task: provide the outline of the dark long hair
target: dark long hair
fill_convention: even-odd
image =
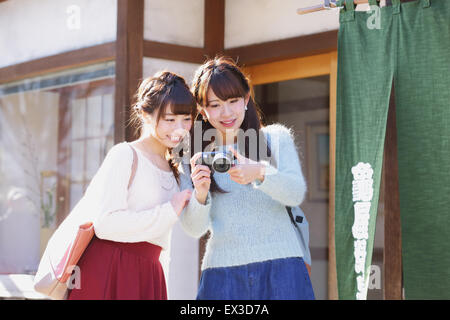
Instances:
[[[215,128],[208,122],[201,121],[201,117],[200,110],[208,105],[207,93],[210,88],[217,97],[223,101],[233,98],[244,98],[249,97],[244,119],[240,127],[244,133],[249,129],[254,129],[257,134],[256,136],[257,140],[256,153],[251,153],[249,138],[238,139],[238,149],[240,153],[242,149],[244,156],[260,162],[260,147],[267,149],[265,154],[270,158],[271,152],[263,133],[260,130],[263,126],[262,112],[255,102],[253,96],[253,91],[249,79],[232,59],[227,57],[220,56],[206,62],[198,68],[193,79],[192,92],[197,102],[198,111],[195,120],[194,125],[191,131],[191,154],[201,151],[203,152],[212,142],[203,139],[205,131]],[[200,138],[195,136],[195,132],[202,132],[201,142],[201,150],[194,150],[195,144],[193,142]],[[210,188],[211,192],[224,192],[212,178]],[[201,126],[201,130],[196,130],[195,126]]]
[[[130,119],[130,124],[134,126],[138,136],[142,134],[143,118],[144,113],[156,115],[156,126],[159,122],[167,107],[175,114],[191,115],[193,120],[196,114],[196,102],[184,78],[174,73],[167,71],[160,71],[153,76],[145,79],[142,81],[135,95],[135,101]],[[179,163],[176,161],[171,148],[169,148],[166,158],[177,181],[179,184],[179,173],[178,169]]]

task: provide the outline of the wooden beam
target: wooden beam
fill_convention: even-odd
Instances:
[[[330,165],[329,178],[330,183],[329,186],[329,198],[328,211],[329,215],[328,220],[328,297],[331,300],[338,300],[337,274],[336,263],[335,236],[335,179],[336,157],[336,129],[337,79],[338,52],[334,52],[331,54],[330,65],[330,92],[329,127],[330,142],[329,151],[329,161]]]
[[[142,41],[135,41],[137,46],[130,53],[138,58],[134,63],[143,63],[139,55],[150,57],[195,63],[203,63],[207,56],[212,57],[222,52],[238,60],[241,65],[251,66],[252,65],[308,56],[318,53],[336,50],[337,32],[333,31],[315,35],[299,37],[224,50],[222,36],[215,37],[212,30],[220,28],[210,20],[205,27],[205,48],[200,48],[170,44],[153,41],[143,40],[143,30],[142,34]],[[11,66],[0,68],[0,84],[38,75],[61,70],[68,68],[86,65],[115,59],[117,51],[126,56],[126,42],[122,38],[122,43],[113,42],[67,52]],[[127,35],[129,39],[139,37],[140,33]],[[126,25],[118,24],[118,30],[125,29]],[[211,13],[207,16],[212,17],[212,9],[204,10]],[[120,64],[116,61],[116,69],[120,69]],[[117,15],[125,15],[120,10]],[[136,64],[135,69],[140,69]],[[211,1],[207,0],[205,5]],[[135,23],[139,23],[138,19]]]
[[[26,62],[13,65],[8,67],[0,68],[0,84],[3,83],[15,81],[22,79],[58,71],[69,68],[78,67],[85,65],[107,61],[114,60],[116,51],[115,43],[113,42],[103,44],[71,51],[66,52]]]
[[[218,54],[223,54],[224,50],[225,17],[225,0],[205,0],[204,19],[204,46],[205,54],[210,58],[212,58]]]
[[[385,185],[384,210],[384,289],[384,298],[387,300],[402,300],[402,255],[401,232],[400,204],[399,193],[398,165],[397,150],[396,109],[394,95],[394,86],[392,86],[385,139],[384,158],[384,181]]]
[[[205,53],[204,48],[200,48],[180,45],[171,44],[154,41],[144,40],[143,51],[143,57],[149,57],[156,58],[194,63],[200,64],[205,61]]]
[[[318,55],[284,60],[244,67],[244,71],[250,78],[253,85],[290,80],[294,79],[311,77],[330,74],[330,60],[333,54],[332,53]]]
[[[114,139],[115,143],[126,140],[131,141],[135,139],[133,128],[126,125],[129,122],[134,95],[142,78],[143,66],[143,53],[144,41],[143,37],[144,29],[144,0],[135,0],[131,1],[125,0],[118,0],[117,4],[117,14],[116,62],[115,106],[115,126]]]
[[[238,60],[241,65],[252,65],[307,56],[332,52],[337,50],[337,30],[336,30],[326,32],[280,40],[245,46],[227,49],[226,48],[224,54]]]

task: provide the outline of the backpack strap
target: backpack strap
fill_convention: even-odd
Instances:
[[[301,216],[296,216],[294,221],[294,217],[292,213],[292,208],[288,206],[286,206],[286,209],[289,215],[291,221],[294,226],[296,226],[296,223],[302,223],[303,221],[303,217]]]

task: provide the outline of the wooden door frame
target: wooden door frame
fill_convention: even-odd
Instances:
[[[253,85],[257,85],[289,80],[326,75],[330,75],[330,88],[329,94],[330,98],[329,107],[329,124],[330,144],[329,155],[330,169],[329,178],[330,184],[329,188],[328,235],[328,298],[334,300],[338,299],[335,248],[334,218],[335,180],[335,157],[336,135],[336,97],[337,75],[337,51],[332,51],[327,53],[260,64],[249,66],[243,69],[250,78]]]

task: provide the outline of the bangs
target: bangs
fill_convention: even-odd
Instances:
[[[164,98],[161,102],[157,118],[158,122],[165,113],[170,112],[176,115],[190,115],[194,117],[196,113],[196,103],[195,99],[192,95],[189,90],[182,86],[175,85],[171,90]]]
[[[211,88],[216,96],[223,101],[225,101],[231,98],[236,98],[245,97],[247,93],[243,86],[242,81],[231,72],[225,69],[220,72],[216,72],[212,73],[208,89]],[[207,98],[207,90],[203,91],[204,97],[204,101],[206,101],[207,106],[209,102]]]
[[[194,115],[196,111],[196,103],[195,99],[192,95],[186,88],[179,86],[174,86],[170,92],[161,103],[164,107],[161,113],[165,113],[170,110],[173,114],[180,115],[180,114],[185,115]]]
[[[177,115],[191,115],[195,114],[195,105],[191,104],[168,102],[165,107],[163,112],[166,113],[169,111],[174,114]]]

